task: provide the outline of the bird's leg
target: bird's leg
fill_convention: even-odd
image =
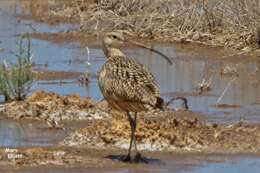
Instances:
[[[138,152],[136,141],[136,137],[135,134],[137,123],[137,114],[135,111],[134,115],[133,124],[133,132],[134,136],[133,134],[133,140],[135,148],[136,155]]]
[[[133,136],[134,140],[133,138],[134,142],[135,148],[135,155],[134,160],[138,162],[141,158],[141,155],[138,151],[136,142],[136,138],[135,134],[137,123],[137,114],[135,111],[134,115],[133,124],[133,133],[132,131],[134,138]]]
[[[138,152],[136,141],[136,138],[135,133],[137,125],[137,112],[134,113],[133,124],[133,128],[134,126],[133,131],[134,137],[133,137],[135,148],[135,155],[134,160],[135,162],[139,162],[148,163],[147,160],[146,161],[144,157],[143,159],[140,152]]]
[[[137,123],[137,113],[134,113],[134,117],[133,119],[131,115],[128,111],[127,113],[128,119],[130,124],[131,130],[131,136],[129,148],[127,156],[122,160],[126,161],[130,161],[131,159],[131,153],[132,145],[134,142],[135,148],[135,154],[134,161],[137,162],[141,162],[139,161],[145,162],[147,161],[143,159],[137,149],[136,138],[135,134]]]
[[[131,130],[131,137],[129,147],[127,156],[122,160],[126,161],[130,161],[131,159],[131,151],[132,145],[134,138],[134,121],[131,116],[129,112],[127,112],[127,116],[130,124]]]

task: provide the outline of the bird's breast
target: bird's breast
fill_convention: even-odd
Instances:
[[[98,83],[101,90],[103,90],[104,86],[106,82],[105,83],[106,77],[106,69],[104,68],[103,67],[99,73],[98,78]]]
[[[106,73],[106,69],[104,68],[103,67],[99,73],[99,80],[101,78],[105,78]]]

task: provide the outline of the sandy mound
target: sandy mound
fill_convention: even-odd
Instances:
[[[38,91],[34,93],[24,101],[15,101],[1,105],[0,114],[9,118],[22,119],[41,119],[46,120],[53,125],[57,124],[57,122],[64,120],[77,120],[96,119],[100,119],[106,117],[108,117],[108,113],[98,107],[96,102],[89,98],[82,98],[78,95],[61,96],[55,93],[49,93],[42,91]]]
[[[260,129],[259,125],[249,125],[240,122],[232,125],[226,125],[208,124],[198,119],[194,113],[182,111],[172,112],[168,112],[158,113],[152,116],[143,116],[139,117],[137,131],[137,140],[139,149],[144,150],[169,151],[183,151],[228,152],[258,152],[260,149]],[[130,127],[126,119],[115,118],[111,121],[97,121],[91,124],[87,127],[80,130],[76,131],[66,138],[63,144],[71,146],[81,146],[105,148],[110,147],[128,148],[130,136]]]

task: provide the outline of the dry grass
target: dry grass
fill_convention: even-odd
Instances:
[[[257,0],[192,0],[194,1],[183,0],[99,0],[95,3],[86,3],[86,0],[79,0],[77,5],[81,23],[82,29],[87,31],[94,30],[113,30],[118,29],[131,31],[139,37],[159,40],[176,41],[192,41],[215,45],[227,46],[241,50],[246,50],[259,47],[259,43],[260,11],[260,2]]]
[[[166,41],[197,42],[205,44],[231,47],[240,50],[247,51],[258,48],[260,44],[260,0],[75,0],[60,6],[54,6],[52,14],[58,15],[62,14],[66,16],[64,10],[68,16],[69,11],[73,11],[71,18],[77,18],[80,22],[82,31],[88,32],[114,30],[126,30],[134,33],[138,37],[156,40]],[[57,3],[61,1],[57,0]],[[72,8],[72,10],[67,9]]]

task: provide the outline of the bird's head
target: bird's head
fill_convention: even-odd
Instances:
[[[105,47],[114,48],[121,48],[122,46],[125,42],[124,34],[122,32],[118,32],[114,31],[113,32],[109,32],[104,35],[103,40],[103,44]]]
[[[147,49],[160,55],[169,63],[172,64],[172,62],[169,57],[168,57],[162,53],[145,45],[131,40],[128,36],[134,36],[128,32],[124,31],[112,31],[114,32],[109,32],[104,35],[103,40],[103,44],[104,52],[107,52],[108,54],[109,49],[113,49],[115,52],[115,48],[116,49],[120,50],[119,49],[126,44],[132,45],[146,49]],[[126,36],[127,34],[127,38]]]

